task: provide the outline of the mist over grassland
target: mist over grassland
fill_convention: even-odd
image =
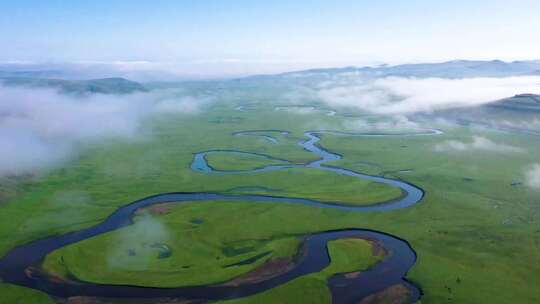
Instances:
[[[352,107],[379,114],[404,114],[422,112],[430,112],[461,107],[473,107],[489,103],[523,93],[540,94],[540,76],[522,76],[520,77],[488,78],[466,78],[458,79],[436,78],[392,77],[373,79],[351,79],[345,84],[341,81],[325,81],[320,89],[316,91],[317,96],[331,107]]]
[[[526,184],[531,187],[540,190],[540,164],[537,163],[530,166],[530,167],[526,169],[525,178]]]
[[[169,113],[189,115],[196,113],[201,105],[209,99],[187,96],[180,90],[169,89],[120,95],[93,94],[83,95],[65,94],[53,89],[4,86],[0,86],[0,176],[29,173],[61,163],[74,155],[81,144],[95,143],[101,140],[111,138],[131,140],[140,140],[145,119]]]
[[[69,81],[45,78],[27,78],[33,75],[45,76],[53,72],[33,72],[15,71],[0,89],[0,176],[18,175],[59,165],[77,154],[81,144],[98,143],[105,139],[144,140],[144,121],[171,113],[187,115],[198,113],[209,103],[227,102],[227,98],[239,98],[249,86],[253,96],[264,96],[267,90],[279,91],[279,98],[262,100],[266,103],[280,105],[320,104],[329,110],[336,110],[344,113],[358,111],[385,118],[372,120],[360,119],[344,121],[342,128],[355,131],[408,130],[421,127],[413,117],[420,113],[437,113],[455,109],[474,109],[522,93],[540,94],[540,76],[519,74],[534,69],[538,63],[507,63],[500,71],[493,67],[502,63],[488,62],[479,67],[477,62],[452,62],[432,65],[408,65],[375,69],[333,69],[315,70],[264,77],[251,77],[246,80],[225,80],[201,82],[200,89],[185,82],[152,85],[153,90],[146,90],[142,85],[117,78],[93,81]],[[505,147],[503,143],[490,143],[479,136],[467,142],[451,142],[435,150],[480,150],[489,148],[510,151],[512,147]],[[493,120],[498,125],[516,128],[540,129],[540,119],[534,117],[525,119],[500,119],[496,116]],[[114,94],[114,86],[123,85],[122,94]],[[94,68],[89,71],[112,73],[113,69],[98,69]],[[309,108],[297,108],[297,113],[310,113]],[[216,94],[211,98],[203,94],[208,89]],[[443,116],[437,118],[439,124],[447,118]],[[468,77],[441,77],[459,75]],[[59,72],[50,75],[63,75]]]

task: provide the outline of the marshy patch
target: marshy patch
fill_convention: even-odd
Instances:
[[[209,120],[208,121],[209,123],[218,124],[236,123],[240,123],[244,121],[244,118],[240,117],[216,117]]]
[[[60,304],[190,304],[201,303],[200,301],[194,300],[188,300],[177,298],[163,298],[141,299],[116,299],[96,297],[84,296],[75,296],[65,299],[61,298],[57,298],[56,302]]]
[[[510,185],[513,187],[521,186],[523,183],[524,182],[518,181],[513,181]]]
[[[137,216],[142,215],[149,215],[147,214],[154,215],[163,215],[168,214],[171,212],[172,206],[173,203],[160,203],[162,204],[158,204],[142,208],[137,209],[134,214]]]
[[[199,218],[194,218],[196,219],[191,219],[189,222],[192,224],[196,225],[200,225],[204,223],[204,220]]]
[[[275,189],[262,186],[242,186],[238,187],[232,188],[226,191],[227,192],[240,192],[244,193],[257,192],[279,192],[283,190],[279,189]]]
[[[279,258],[271,259],[269,260],[259,267],[232,280],[222,284],[216,285],[217,286],[238,286],[252,284],[260,282],[276,277],[289,271],[294,268],[295,264],[293,258],[287,258],[281,257]]]
[[[223,268],[227,268],[239,266],[248,265],[252,264],[265,257],[271,254],[273,252],[271,251],[267,251],[249,258],[236,263],[231,264],[223,266]]]
[[[410,302],[411,294],[410,290],[402,284],[397,284],[383,290],[383,291],[370,295],[358,303],[361,304],[376,304],[380,303],[397,304],[404,304]]]
[[[128,257],[135,257],[139,255],[144,256],[150,255],[154,255],[156,250],[158,253],[156,258],[161,259],[169,258],[172,254],[172,249],[166,244],[155,242],[150,244],[142,244],[141,246],[137,246],[137,248],[129,248],[126,252]]]
[[[222,254],[226,257],[232,257],[257,251],[258,248],[268,242],[266,240],[246,239],[248,240],[238,240],[226,243],[224,245],[221,249]]]
[[[158,249],[159,251],[158,255],[158,259],[164,259],[168,258],[172,255],[172,251],[170,247],[168,245],[160,243],[154,243],[149,246],[149,247],[153,249]]]
[[[252,252],[256,250],[257,249],[253,246],[239,247],[230,246],[226,246],[226,247],[221,248],[222,253],[227,257],[232,257]]]

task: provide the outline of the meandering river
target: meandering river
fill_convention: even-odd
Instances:
[[[65,298],[76,296],[128,298],[178,298],[187,300],[206,301],[233,299],[256,294],[276,287],[302,276],[320,271],[330,264],[327,246],[328,241],[345,238],[366,238],[378,241],[387,253],[384,259],[368,270],[353,276],[342,274],[336,274],[327,281],[331,291],[333,303],[356,303],[367,296],[380,292],[397,284],[401,284],[409,290],[410,302],[417,302],[421,293],[418,287],[403,278],[416,261],[416,254],[407,242],[397,237],[376,231],[357,229],[350,229],[322,232],[306,235],[303,247],[304,255],[289,271],[260,282],[250,283],[234,286],[225,284],[171,288],[155,288],[97,284],[72,280],[68,281],[54,280],[38,271],[31,271],[38,268],[46,255],[58,249],[104,233],[113,231],[132,224],[132,216],[137,209],[155,204],[167,202],[183,203],[197,201],[213,201],[234,200],[264,203],[302,204],[318,208],[327,208],[338,209],[350,212],[384,212],[408,207],[421,201],[424,195],[424,191],[416,186],[400,180],[368,175],[342,168],[324,164],[340,159],[341,155],[323,148],[318,143],[323,135],[368,137],[383,136],[420,136],[441,134],[440,130],[425,130],[419,132],[403,134],[360,134],[331,131],[308,131],[303,134],[309,139],[299,142],[300,146],[318,156],[317,160],[304,164],[294,164],[272,165],[251,170],[225,171],[214,170],[207,162],[206,157],[209,153],[232,153],[253,154],[249,152],[226,150],[214,150],[195,153],[191,168],[196,171],[208,174],[245,174],[298,167],[323,170],[397,187],[402,190],[403,196],[391,201],[382,202],[371,205],[356,206],[346,202],[339,204],[300,198],[279,197],[259,195],[230,195],[215,193],[166,193],[144,198],[121,207],[98,225],[85,229],[34,241],[10,250],[0,261],[0,278],[6,282],[39,290],[54,296]],[[279,140],[271,135],[277,132],[286,137],[289,132],[277,130],[257,130],[233,133],[237,136],[259,136],[274,144]],[[254,154],[256,156],[279,160],[263,154]]]

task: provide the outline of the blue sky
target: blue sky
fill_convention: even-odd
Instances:
[[[217,73],[226,69],[258,71],[309,67],[433,61],[456,59],[538,59],[540,55],[540,0],[507,1],[495,0],[420,1],[306,0],[289,0],[257,1],[253,0],[143,1],[94,0],[90,1],[20,0],[14,1],[0,0],[0,62],[114,62],[145,61],[172,65],[176,64],[188,66],[192,69],[204,68]]]

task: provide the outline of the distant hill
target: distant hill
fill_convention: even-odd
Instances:
[[[13,77],[0,78],[0,80],[5,86],[21,86],[37,88],[54,88],[66,93],[84,94],[89,93],[114,94],[125,94],[137,92],[143,92],[148,90],[142,84],[122,78],[105,78],[101,79],[79,80],[50,79],[40,78]]]
[[[0,64],[0,78],[12,78],[16,77],[37,78],[52,78],[63,79],[65,75],[62,71],[58,70],[51,70],[47,69],[43,70],[9,70],[9,67],[6,67]]]
[[[458,108],[438,111],[432,114],[434,116],[449,119],[463,125],[472,125],[483,126],[509,132],[514,132],[540,135],[540,95],[530,94],[520,94],[515,96],[479,106],[474,107]]]
[[[540,95],[532,94],[519,94],[515,96],[492,103],[490,103],[485,106],[489,107],[502,108],[510,110],[519,111],[531,111],[540,112]]]
[[[392,66],[385,65],[377,67],[352,67],[319,69],[315,69],[278,74],[279,76],[290,77],[305,77],[331,75],[347,75],[356,74],[360,76],[375,77],[395,76],[416,77],[432,77],[453,78],[476,77],[499,77],[529,75],[540,75],[540,60],[530,61],[522,61],[506,62],[498,60],[488,61],[455,60],[441,63],[431,63],[407,64]]]

